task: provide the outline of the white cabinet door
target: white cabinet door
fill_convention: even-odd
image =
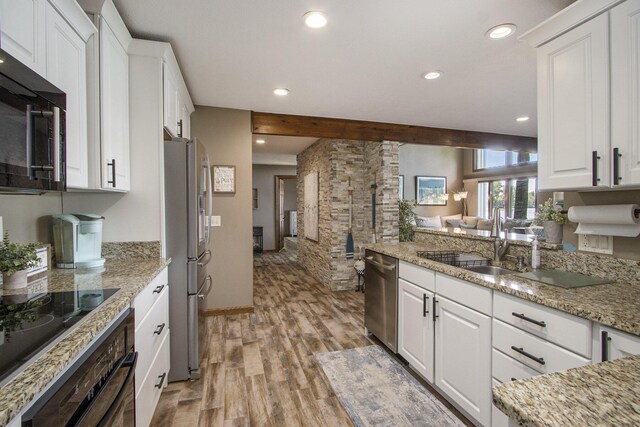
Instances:
[[[101,184],[103,188],[128,191],[130,188],[129,95],[129,76],[128,55],[105,20],[101,18],[100,27],[100,88],[101,120]]]
[[[66,121],[66,170],[67,186],[73,188],[88,188],[88,158],[87,141],[88,137],[87,122],[86,44],[82,39],[47,1],[46,6],[46,59],[47,79],[66,93],[67,98]]]
[[[640,186],[640,8],[640,0],[629,0],[610,10],[611,32],[611,138],[613,171],[612,176],[612,184],[617,187]],[[617,159],[613,154],[618,154]]]
[[[603,361],[619,359],[628,356],[640,354],[640,337],[625,333],[608,327],[600,326],[598,329],[598,334],[595,341],[594,350],[594,363],[598,363]]]
[[[179,130],[179,136],[185,138],[190,139],[190,114],[188,108],[181,100],[180,105],[180,117],[179,121],[180,125]]]
[[[597,186],[606,187],[610,185],[609,124],[609,71],[608,14],[604,13],[538,48],[538,190],[583,189],[593,188],[594,178]],[[592,166],[595,157],[596,171]]]
[[[0,44],[2,49],[41,75],[46,76],[46,39],[43,33],[45,16],[45,0],[0,0]]]
[[[437,318],[435,328],[436,365],[435,370],[436,385],[450,398],[458,404],[474,418],[483,425],[488,426],[491,422],[492,393],[491,388],[491,318],[440,296],[436,296],[437,304]]]
[[[178,128],[179,115],[181,114],[179,107],[179,94],[175,76],[172,73],[168,66],[165,63],[164,70],[164,127],[173,137],[177,137],[179,135]]]
[[[431,313],[434,294],[402,279],[399,279],[398,312],[398,352],[410,363],[412,367],[432,384],[434,380],[434,324]]]

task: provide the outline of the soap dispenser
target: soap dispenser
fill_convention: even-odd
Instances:
[[[532,243],[531,260],[531,268],[536,269],[540,268],[541,263],[540,258],[539,243],[537,237],[538,236],[534,236],[534,239]]]

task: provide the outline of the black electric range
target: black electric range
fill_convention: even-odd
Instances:
[[[4,385],[12,377],[24,368],[39,353],[67,332],[90,312],[116,293],[120,289],[101,289],[97,290],[83,290],[63,292],[50,292],[31,295],[5,295],[0,298],[0,386]]]

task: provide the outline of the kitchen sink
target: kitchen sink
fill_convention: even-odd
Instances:
[[[484,266],[480,266],[462,267],[466,270],[482,274],[492,275],[495,276],[516,273],[516,271],[505,269],[500,267],[487,265],[482,265]]]

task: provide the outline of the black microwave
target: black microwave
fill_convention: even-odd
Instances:
[[[0,49],[0,192],[42,193],[48,191],[66,191],[65,169],[65,122],[66,94],[19,61]]]

